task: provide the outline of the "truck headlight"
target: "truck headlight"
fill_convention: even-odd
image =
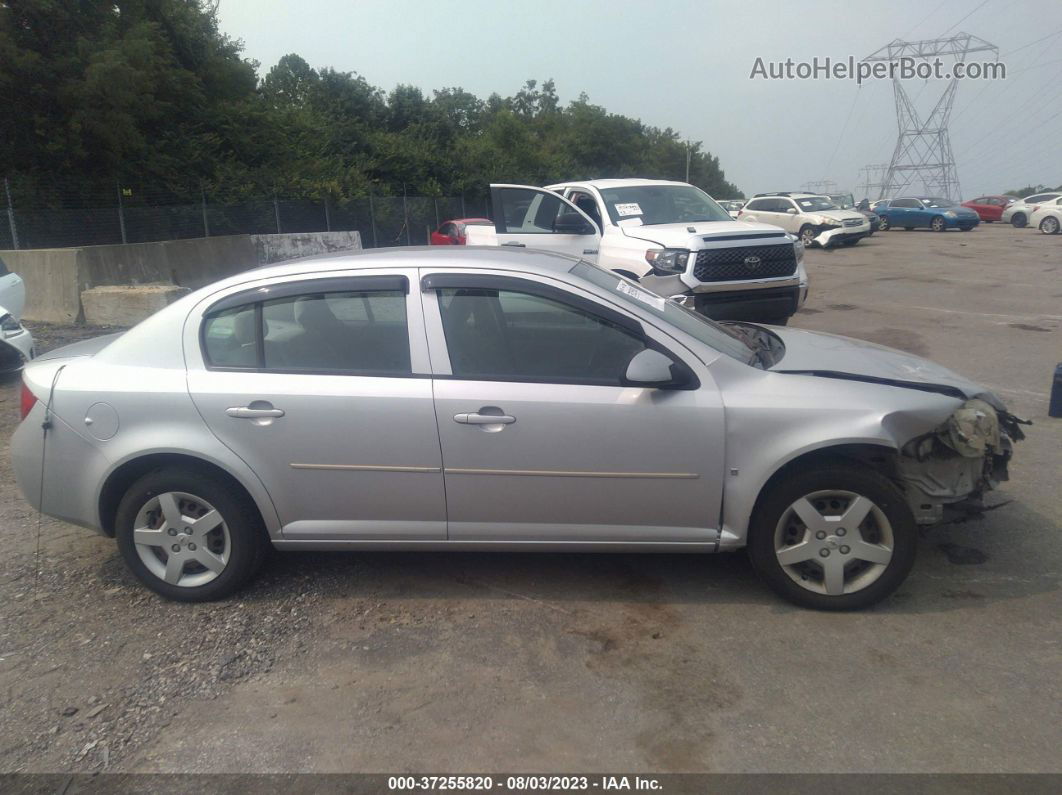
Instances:
[[[15,336],[22,333],[23,329],[20,323],[10,314],[5,314],[0,319],[0,335],[5,339]]]
[[[668,273],[682,273],[686,270],[690,254],[690,250],[664,248],[666,249],[648,249],[645,254],[645,259],[655,270]]]
[[[795,260],[798,265],[803,262],[805,251],[805,247],[802,241],[798,237],[793,243]]]

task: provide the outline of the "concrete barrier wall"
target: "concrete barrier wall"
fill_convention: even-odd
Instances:
[[[255,248],[258,263],[263,265],[293,259],[344,250],[360,250],[362,245],[359,231],[337,231],[337,232],[255,235],[249,236]]]
[[[21,275],[26,285],[25,320],[62,323],[83,322],[85,317],[80,293],[91,288],[140,285],[173,285],[196,289],[223,278],[263,264],[335,251],[361,249],[359,232],[346,232],[267,235],[241,235],[166,241],[151,243],[56,249],[9,250],[0,252],[9,269]],[[116,300],[129,300],[120,291],[113,294]]]
[[[259,265],[250,236],[238,235],[121,245],[92,246],[80,248],[80,259],[88,286],[124,286],[142,284],[172,284],[196,289],[217,280]]]
[[[80,248],[64,249],[13,250],[0,252],[0,256],[11,271],[20,275],[25,284],[26,300],[23,317],[27,319],[58,323],[74,323],[83,320],[79,293],[87,286],[79,262]]]

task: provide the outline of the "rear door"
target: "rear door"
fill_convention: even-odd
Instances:
[[[591,218],[572,203],[551,190],[524,185],[491,184],[491,193],[496,237],[499,245],[521,248],[538,248],[576,256],[593,261],[597,258],[601,236],[600,230]]]
[[[243,459],[262,480],[280,516],[285,540],[445,540],[445,506],[440,451],[418,289],[401,270],[378,270],[349,275],[272,282],[213,298],[192,316],[184,335],[190,394],[206,424],[221,441]]]

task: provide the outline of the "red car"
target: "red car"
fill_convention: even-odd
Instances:
[[[431,233],[429,245],[466,245],[466,227],[470,225],[483,226],[494,226],[494,222],[488,219],[480,218],[452,219],[443,223]]]
[[[999,195],[981,196],[965,202],[961,205],[975,211],[983,222],[989,223],[1001,220],[1003,210],[1011,203],[1015,201],[1015,197]]]

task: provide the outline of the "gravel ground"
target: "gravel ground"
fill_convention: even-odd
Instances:
[[[1059,595],[1062,423],[1044,414],[1051,371],[1061,354],[1062,240],[996,225],[968,234],[886,233],[844,251],[808,253],[813,297],[793,324],[858,336],[929,356],[990,385],[1036,424],[1017,452],[1010,482],[995,498],[1013,503],[978,520],[928,533],[913,576],[894,598],[875,610],[849,615],[812,614],[779,602],[756,581],[743,555],[689,556],[458,554],[290,554],[273,556],[258,580],[235,600],[209,605],[172,605],[145,591],[126,573],[112,541],[63,523],[39,518],[22,500],[12,479],[6,441],[17,422],[18,381],[0,383],[0,699],[0,771],[165,771],[174,772],[612,770],[699,771],[1059,771]],[[41,350],[110,330],[33,325]]]

